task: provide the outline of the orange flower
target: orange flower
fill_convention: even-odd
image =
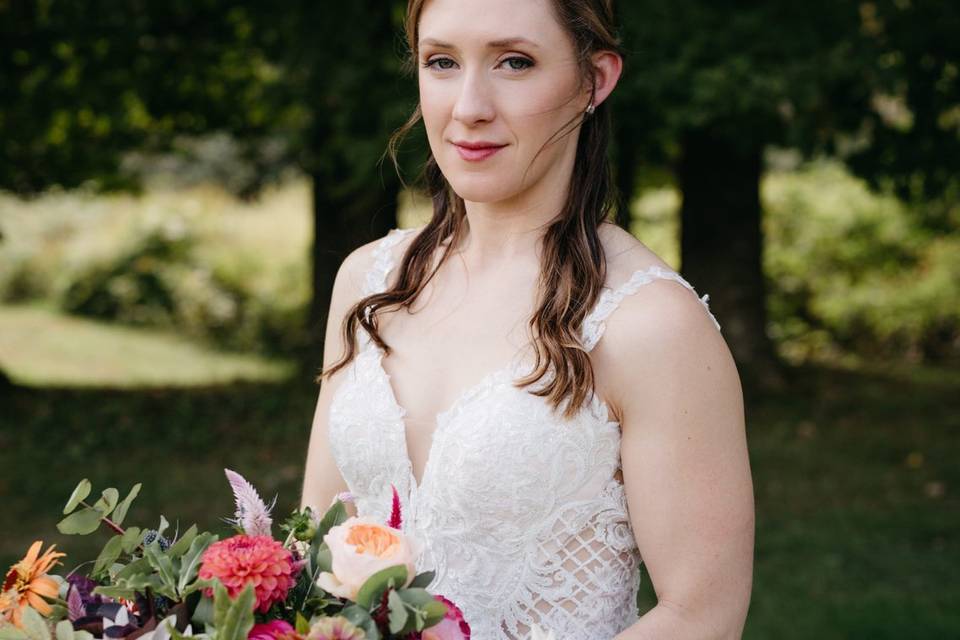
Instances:
[[[29,606],[42,615],[50,615],[51,607],[43,598],[55,598],[58,594],[58,584],[46,574],[52,567],[59,563],[57,559],[67,554],[54,551],[54,544],[41,556],[42,541],[37,541],[32,544],[25,557],[19,562],[11,566],[5,578],[0,596],[0,616],[22,628],[21,614],[24,607]]]

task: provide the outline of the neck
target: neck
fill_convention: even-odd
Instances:
[[[569,154],[535,183],[508,199],[492,202],[464,201],[468,227],[468,231],[458,252],[466,263],[480,269],[484,269],[519,260],[529,260],[539,264],[539,246],[549,224],[560,215],[566,199],[572,174],[574,157]]]

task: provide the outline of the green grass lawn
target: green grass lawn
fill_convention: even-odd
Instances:
[[[0,305],[0,364],[18,383],[35,386],[89,386],[100,387],[189,386],[230,382],[237,379],[252,380],[280,380],[292,372],[291,364],[244,354],[218,352],[165,331],[125,327],[62,314],[41,305]]]
[[[864,367],[854,370],[824,366],[794,368],[789,392],[759,394],[747,389],[748,432],[757,503],[756,559],[753,598],[745,636],[751,639],[960,638],[960,584],[954,574],[960,563],[960,456],[960,374],[956,371]],[[285,514],[297,504],[306,444],[318,390],[309,379],[303,377],[262,382],[114,389],[53,385],[20,389],[0,399],[0,500],[0,565],[14,562],[36,537],[55,543],[68,552],[67,569],[95,556],[106,537],[67,538],[56,534],[55,524],[68,494],[81,477],[90,477],[96,490],[115,485],[124,494],[134,482],[143,481],[143,490],[126,521],[142,526],[154,525],[160,513],[183,529],[193,523],[225,532],[220,518],[231,514],[232,500],[222,469],[229,466],[250,478],[268,497],[279,494],[277,514]],[[18,379],[32,360],[35,379],[56,379],[41,370],[61,363],[72,351],[47,334],[57,327],[55,318],[51,325],[13,340],[2,327],[4,362]],[[202,360],[219,357],[172,342],[151,352],[150,371],[166,371],[171,386],[177,373],[213,372]],[[128,354],[122,341],[136,337],[119,330],[113,337],[89,338],[81,342]],[[643,607],[654,602],[648,577],[644,574]],[[124,375],[141,376],[131,367]]]

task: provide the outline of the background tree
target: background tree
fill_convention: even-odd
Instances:
[[[397,179],[392,168],[376,165],[390,132],[405,119],[415,85],[400,78],[401,53],[397,47],[402,7],[397,3],[368,0],[338,5],[334,20],[329,5],[311,2],[233,4],[215,0],[180,3],[140,0],[113,4],[34,2],[0,3],[0,36],[5,44],[0,66],[0,145],[5,161],[0,167],[0,187],[28,197],[56,183],[70,189],[88,183],[99,189],[138,188],[139,180],[122,169],[121,160],[128,151],[155,152],[174,150],[181,137],[227,132],[239,143],[242,157],[253,166],[252,179],[238,186],[239,195],[250,198],[293,166],[312,178],[314,199],[313,294],[307,321],[319,341],[336,268],[352,248],[396,226]],[[317,363],[319,343],[305,361]]]

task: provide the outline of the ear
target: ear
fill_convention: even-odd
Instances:
[[[614,51],[600,51],[592,54],[592,62],[594,73],[595,93],[593,101],[595,106],[599,106],[610,94],[614,89],[622,73],[623,61],[622,57]]]

